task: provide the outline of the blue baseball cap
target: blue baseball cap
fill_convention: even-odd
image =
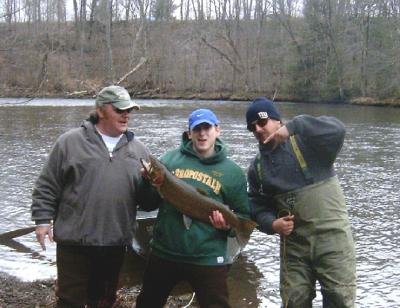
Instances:
[[[218,125],[219,121],[215,114],[210,110],[208,109],[197,109],[190,114],[188,122],[189,122],[189,129],[191,130],[198,125],[203,123],[207,123],[211,125]]]

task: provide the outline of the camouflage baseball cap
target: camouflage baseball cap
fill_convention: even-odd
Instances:
[[[99,92],[96,98],[96,107],[100,107],[105,104],[112,103],[117,109],[124,110],[128,109],[133,108],[137,110],[141,108],[138,104],[131,100],[130,96],[127,90],[120,86],[111,85],[104,88]]]

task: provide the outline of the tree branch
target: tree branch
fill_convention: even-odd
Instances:
[[[234,63],[230,57],[223,52],[221,50],[214,46],[210,43],[203,37],[201,39],[204,44],[216,52],[231,65],[234,70],[240,74],[242,73],[242,70]]]
[[[141,57],[138,64],[130,71],[120,78],[115,84],[118,85],[128,77],[136,71],[143,65],[147,62],[147,58],[143,57]]]

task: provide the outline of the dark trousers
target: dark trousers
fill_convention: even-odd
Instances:
[[[57,304],[57,308],[62,308],[66,307],[71,308],[79,307],[102,308],[112,307],[116,299],[116,292],[118,284],[119,273],[123,262],[125,250],[125,246],[74,246],[57,244],[57,283],[56,294],[58,298]]]
[[[173,262],[150,255],[144,275],[142,289],[136,301],[136,308],[162,308],[165,304],[171,291],[178,282],[183,281],[187,281],[191,286],[196,295],[196,298],[200,306],[204,308],[215,308],[230,307],[228,296],[227,277],[230,265],[214,266],[205,266],[181,263]]]

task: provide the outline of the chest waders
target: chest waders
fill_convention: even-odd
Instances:
[[[316,297],[315,285],[317,280],[320,284],[324,308],[345,308],[354,307],[356,291],[356,277],[354,244],[343,193],[336,175],[328,179],[299,189],[275,196],[276,208],[280,216],[285,216],[290,213],[294,215],[294,231],[288,236],[281,236],[280,263],[280,289],[283,307],[300,308],[312,307],[312,300]],[[302,169],[304,169],[299,158],[297,158]],[[299,155],[294,148],[295,156]]]

